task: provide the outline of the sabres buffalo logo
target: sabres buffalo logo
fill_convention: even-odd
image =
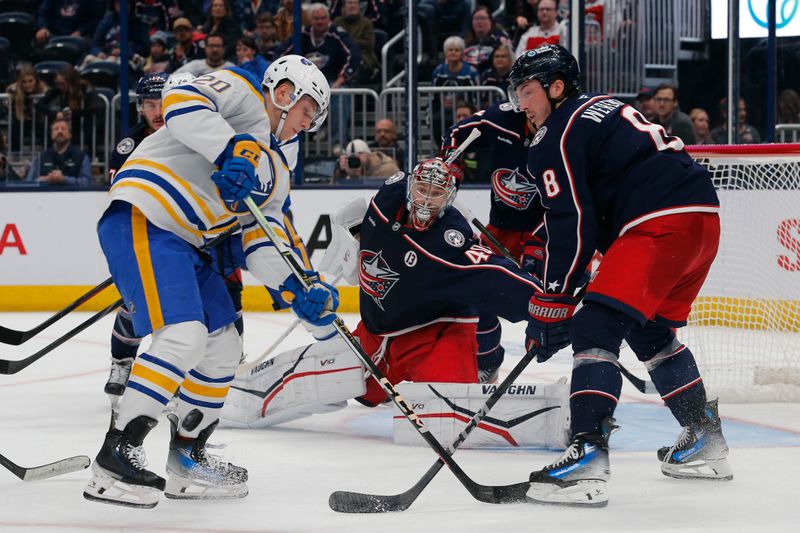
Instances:
[[[380,309],[385,310],[381,302],[399,279],[399,275],[390,269],[381,252],[375,252],[367,250],[361,250],[359,257],[359,284],[361,289],[367,294],[371,296]]]
[[[495,197],[505,204],[513,208],[521,211],[527,209],[538,193],[537,189],[533,183],[517,169],[512,170],[502,168],[495,171],[492,176],[492,187]]]

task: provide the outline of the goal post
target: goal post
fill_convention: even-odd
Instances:
[[[694,352],[710,395],[737,402],[800,401],[800,144],[770,145],[696,146],[687,149],[692,157],[708,169],[720,197],[722,234],[719,251],[708,277],[694,305],[687,327],[679,330],[679,336]]]

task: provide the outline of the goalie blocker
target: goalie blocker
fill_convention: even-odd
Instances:
[[[243,376],[237,376],[231,386],[221,417],[222,423],[234,427],[263,428],[316,414],[332,412],[345,408],[347,400],[364,395],[367,389],[365,371],[357,358],[339,336],[328,340],[286,351],[256,366]],[[552,385],[514,384],[462,446],[468,448],[516,446],[531,446],[563,449],[568,442],[569,412],[567,408],[569,385],[564,381]],[[397,388],[441,442],[452,441],[497,386],[488,384],[436,383],[403,383]],[[423,443],[415,430],[395,413],[394,443],[417,445]]]

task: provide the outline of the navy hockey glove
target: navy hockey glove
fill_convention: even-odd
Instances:
[[[568,294],[554,294],[536,293],[531,299],[528,306],[529,320],[526,330],[526,350],[537,349],[537,361],[541,363],[549,359],[554,353],[570,344],[569,333],[571,319],[579,301]]]
[[[317,327],[331,324],[336,318],[335,312],[339,304],[339,297],[338,290],[333,286],[320,280],[318,273],[311,271],[306,272],[312,282],[312,286],[306,291],[298,279],[293,275],[289,276],[280,287],[281,290],[291,292],[294,296],[292,302],[292,309],[299,318]]]
[[[218,157],[215,163],[220,168],[210,176],[216,185],[223,200],[232,202],[244,199],[256,186],[257,182],[256,171],[261,155],[261,150],[254,137],[248,134],[240,134],[234,136],[229,142],[222,154]]]
[[[520,259],[520,266],[526,271],[540,278],[543,272],[543,266],[545,255],[545,242],[541,239],[532,235],[529,239],[524,242]]]

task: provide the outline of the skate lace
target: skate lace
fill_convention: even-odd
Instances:
[[[674,447],[677,449],[683,448],[695,440],[695,436],[693,431],[689,428],[685,427],[680,434],[676,443]]]
[[[144,448],[141,446],[134,446],[127,444],[124,449],[124,453],[132,465],[138,469],[142,469],[146,467],[148,463],[145,452]]]
[[[113,363],[111,366],[111,370],[110,381],[116,382],[120,382],[127,381],[131,368],[131,366],[120,363]]]
[[[573,460],[579,459],[580,455],[580,443],[572,443],[565,451],[561,458],[550,466],[555,467],[559,467],[564,465]]]

